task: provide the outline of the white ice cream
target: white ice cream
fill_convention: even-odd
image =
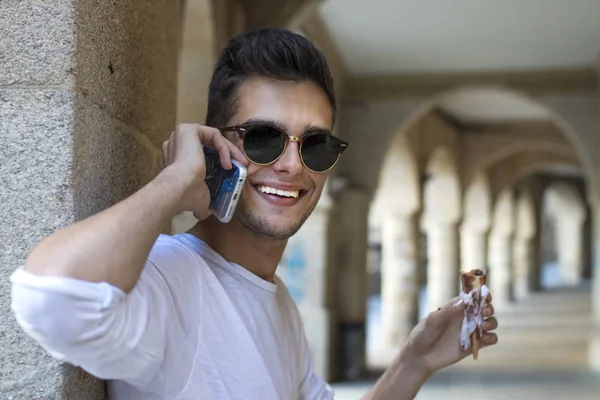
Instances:
[[[469,294],[462,292],[460,294],[461,300],[454,305],[457,307],[464,303],[466,306],[464,312],[464,317],[461,330],[460,341],[462,349],[466,350],[470,348],[471,344],[470,336],[476,329],[480,329],[481,334],[483,334],[482,327],[483,319],[482,310],[487,298],[489,294],[489,288],[485,285],[481,285],[481,293],[479,293],[479,289],[475,288]],[[478,296],[475,294],[481,294]]]

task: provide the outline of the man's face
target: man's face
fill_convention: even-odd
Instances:
[[[284,240],[295,234],[314,209],[321,195],[328,173],[315,173],[305,168],[300,157],[298,142],[289,141],[283,155],[275,163],[265,166],[261,166],[251,163],[248,167],[248,177],[237,207],[234,218],[251,231],[258,236],[275,240]],[[330,130],[332,126],[332,110],[326,94],[313,82],[284,82],[267,78],[253,77],[244,82],[239,90],[237,112],[231,120],[231,126],[254,120],[267,121],[282,128],[288,135],[299,137],[309,131],[316,129]],[[242,143],[237,137],[227,136],[241,148]],[[284,195],[277,195],[274,189],[285,191]],[[298,195],[294,197],[296,190]]]

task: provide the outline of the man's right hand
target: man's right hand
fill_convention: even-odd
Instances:
[[[181,124],[176,127],[175,131],[171,134],[169,139],[163,143],[162,147],[165,169],[170,172],[169,176],[183,185],[183,196],[180,212],[192,211],[197,219],[202,220],[207,218],[211,214],[208,208],[210,200],[209,192],[205,183],[206,167],[203,149],[204,145],[218,151],[224,169],[232,169],[231,157],[245,165],[250,164],[240,149],[222,136],[219,130],[197,124]]]

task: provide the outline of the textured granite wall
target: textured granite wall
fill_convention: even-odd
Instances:
[[[177,61],[179,38],[179,1],[165,0],[152,1],[134,0],[128,2],[80,0],[57,0],[52,2],[35,0],[3,0],[0,9],[0,186],[0,361],[0,399],[105,399],[104,384],[88,376],[80,370],[54,361],[20,330],[11,313],[9,275],[22,263],[33,246],[44,237],[67,224],[94,214],[129,195],[151,179],[158,171],[161,155],[160,144],[174,128]]]

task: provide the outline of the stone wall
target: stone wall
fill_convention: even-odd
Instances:
[[[10,311],[10,274],[23,263],[31,248],[47,235],[68,224],[94,214],[125,198],[150,180],[160,168],[160,144],[174,127],[177,57],[179,34],[179,2],[161,0],[150,3],[139,0],[129,2],[60,0],[52,2],[5,0],[0,9],[0,135],[0,217],[2,224],[0,231],[0,370],[0,399],[104,399],[104,384],[79,370],[53,360],[20,330]]]

